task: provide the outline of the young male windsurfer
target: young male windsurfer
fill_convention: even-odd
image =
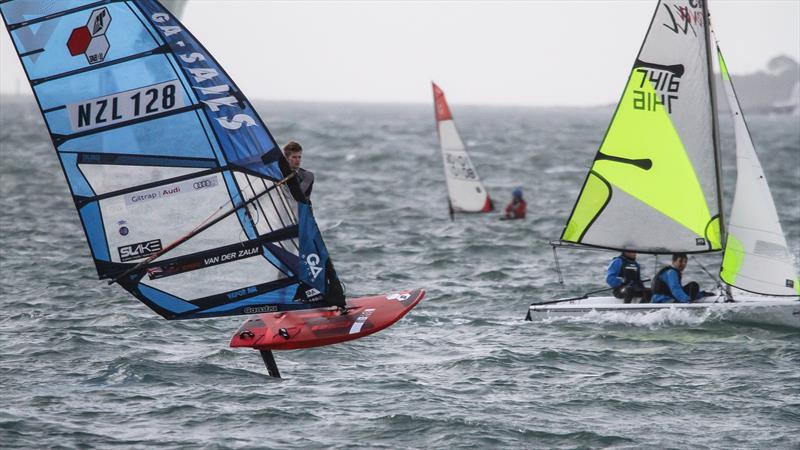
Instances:
[[[314,175],[311,171],[301,168],[303,149],[301,145],[294,141],[289,141],[283,148],[284,157],[288,160],[291,169],[295,171],[300,183],[301,190],[302,190],[306,197],[310,198],[314,181]]]

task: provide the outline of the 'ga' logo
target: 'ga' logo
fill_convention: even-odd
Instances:
[[[319,266],[320,262],[320,257],[316,254],[313,253],[308,255],[305,259],[311,273],[311,278],[313,282],[322,270],[323,269]]]

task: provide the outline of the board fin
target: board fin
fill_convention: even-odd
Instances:
[[[275,378],[281,378],[274,356],[271,350],[260,350],[260,354],[263,360],[268,372],[269,376]]]

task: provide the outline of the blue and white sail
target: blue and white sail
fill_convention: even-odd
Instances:
[[[136,267],[117,281],[129,292],[167,319],[195,318],[308,308],[344,304],[343,293],[306,197],[271,134],[250,103],[217,62],[180,22],[156,1],[95,1],[65,0],[56,2],[13,0],[0,3],[0,11],[28,77],[67,180],[100,278],[114,279]],[[191,236],[188,240],[165,253],[172,243]]]

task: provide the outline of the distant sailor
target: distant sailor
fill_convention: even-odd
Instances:
[[[642,303],[648,303],[652,294],[651,290],[645,287],[641,278],[641,271],[639,263],[636,261],[637,253],[630,251],[625,251],[612,260],[607,270],[606,282],[610,287],[614,288],[613,293],[616,298],[624,299],[626,303],[631,303],[633,298],[640,298]]]
[[[526,215],[526,203],[523,197],[523,191],[519,188],[517,188],[512,191],[512,200],[505,209],[505,215],[500,219],[503,220],[524,219]]]
[[[294,170],[300,182],[301,189],[306,197],[310,198],[314,181],[314,176],[313,172],[301,168],[303,148],[300,144],[294,141],[289,141],[283,148],[283,152],[286,159],[287,159],[292,170]]]
[[[707,296],[713,296],[714,294],[700,290],[698,283],[692,282],[682,285],[682,274],[688,263],[688,256],[684,253],[677,253],[672,255],[672,264],[661,269],[656,275],[652,283],[652,290],[653,292],[652,303],[668,303],[672,302],[683,303],[689,303],[700,298]]]

